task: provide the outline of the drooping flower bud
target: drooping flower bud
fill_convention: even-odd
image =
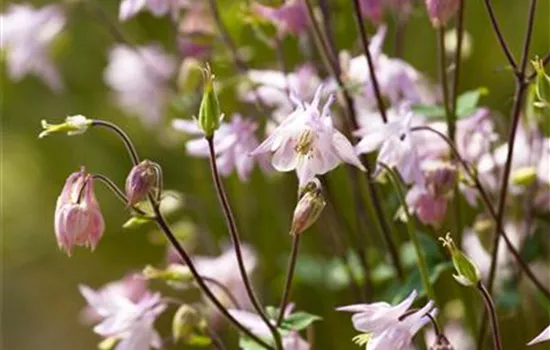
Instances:
[[[451,255],[454,267],[457,274],[453,276],[457,282],[463,285],[468,287],[475,286],[481,281],[481,274],[478,268],[474,262],[461,251],[456,247],[452,238],[450,237],[450,233],[446,234],[445,238],[441,237],[439,239],[443,244],[449,251]]]
[[[200,106],[199,111],[198,123],[203,132],[206,137],[211,137],[219,127],[220,121],[223,117],[220,111],[220,107],[218,97],[214,87],[214,76],[211,72],[209,66],[205,66],[204,73],[205,82],[203,96]]]
[[[454,350],[454,348],[447,338],[443,334],[439,334],[436,338],[436,342],[431,346],[430,345],[430,350]]]
[[[424,170],[425,179],[426,183],[426,187],[432,196],[437,197],[444,197],[454,188],[457,183],[458,177],[458,172],[456,166],[448,162],[434,161],[436,162],[426,162],[426,166]]]
[[[448,21],[456,12],[458,8],[459,4],[461,0],[425,0],[426,5],[429,17],[434,27],[438,28],[440,27],[444,27]]]
[[[203,332],[207,325],[205,318],[194,308],[189,305],[185,304],[180,306],[174,315],[172,323],[172,335],[175,342],[182,341],[186,343],[191,339],[196,337],[198,332]]]
[[[44,130],[39,134],[39,138],[42,138],[56,132],[66,132],[70,136],[81,134],[87,131],[88,127],[92,124],[92,120],[85,117],[81,115],[77,115],[73,116],[69,116],[66,118],[64,123],[58,124],[49,124],[46,120],[42,120],[41,123],[42,127]]]
[[[102,236],[105,228],[104,220],[94,193],[94,187],[93,178],[85,172],[84,168],[79,172],[75,172],[68,177],[61,194],[58,198],[55,213],[55,231],[56,237],[59,247],[69,255],[73,246],[81,246],[88,247],[94,250]]]
[[[310,182],[302,189],[300,198],[294,212],[290,233],[292,235],[296,235],[300,234],[310,227],[318,218],[326,204],[321,190],[320,183],[315,178],[315,181]]]
[[[157,165],[148,160],[145,160],[134,166],[130,172],[126,180],[125,189],[128,202],[128,206],[132,206],[146,198],[147,194],[155,187],[158,177],[156,167]]]

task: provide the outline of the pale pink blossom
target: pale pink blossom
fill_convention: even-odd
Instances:
[[[416,215],[420,222],[429,225],[431,225],[437,228],[442,223],[446,216],[448,199],[442,196],[436,196],[428,191],[427,189],[421,186],[415,185],[407,192],[406,201],[411,213]]]
[[[176,18],[181,8],[187,4],[188,0],[122,0],[119,7],[119,20],[126,21],[133,17],[141,11],[148,11],[156,17],[161,17],[169,14]]]
[[[550,341],[550,326],[549,326],[546,328],[537,336],[527,344],[529,346],[537,344],[543,342]]]
[[[188,57],[203,58],[210,55],[214,38],[216,34],[216,28],[211,13],[210,9],[206,2],[202,1],[192,1],[186,6],[186,10],[181,16],[179,21],[177,42],[179,51],[182,57]]]
[[[104,220],[94,193],[94,181],[92,177],[86,173],[83,167],[81,171],[73,173],[69,176],[57,201],[55,212],[55,232],[57,241],[60,248],[70,255],[73,246],[83,246],[95,249],[104,232],[105,228]]]
[[[152,125],[158,123],[161,119],[170,94],[169,81],[175,72],[176,68],[175,59],[166,53],[157,45],[142,46],[137,48],[133,48],[125,45],[117,45],[110,50],[109,57],[109,63],[104,73],[104,81],[114,92],[118,105],[128,113],[138,115],[146,125]]]
[[[295,101],[299,104],[294,111],[286,118],[262,144],[250,154],[255,155],[273,151],[272,165],[277,170],[283,172],[296,170],[300,186],[305,185],[317,175],[324,174],[338,166],[343,161],[365,170],[356,154],[349,140],[334,127],[330,113],[330,106],[334,98],[330,97],[320,112],[319,107],[322,89],[320,85],[311,104]]]
[[[286,34],[292,34],[297,35],[306,32],[309,25],[308,19],[307,8],[304,0],[291,0],[287,1],[277,8],[264,5],[257,3],[253,4],[252,9],[255,13],[267,20],[272,22],[277,28],[279,35],[283,36]]]
[[[363,333],[371,335],[366,347],[367,350],[385,350],[389,349],[398,350],[406,350],[413,349],[412,344],[412,340],[415,334],[429,322],[428,313],[434,315],[438,312],[434,307],[433,301],[429,301],[426,305],[417,311],[403,318],[402,317],[409,309],[413,303],[417,295],[416,291],[413,291],[407,298],[397,305],[393,306],[385,302],[377,302],[369,304],[357,304],[337,308],[338,311],[353,312],[352,321],[355,329]]]
[[[216,161],[220,173],[224,176],[229,176],[235,169],[241,181],[247,181],[253,169],[254,163],[257,161],[264,170],[269,171],[269,166],[265,157],[261,155],[251,156],[249,153],[253,151],[259,144],[255,134],[258,124],[252,120],[243,118],[239,114],[234,114],[229,122],[225,122],[221,123],[219,128],[214,134],[214,147],[216,154]],[[209,153],[208,144],[204,137],[202,132],[195,122],[188,120],[178,119],[173,121],[173,127],[177,130],[192,135],[200,136],[198,138],[189,140],[186,144],[186,149],[188,154],[199,157],[209,157]]]
[[[495,131],[494,120],[493,116],[487,108],[479,108],[469,117],[459,120],[456,125],[456,143],[459,154],[465,160],[472,163],[477,162],[482,155],[490,151],[493,142],[495,142],[498,136]]]
[[[265,338],[271,338],[272,335],[268,327],[259,315],[254,313],[242,310],[230,309],[229,312],[234,318],[255,335]],[[282,340],[283,350],[309,350],[310,346],[304,339],[300,337],[299,333],[295,331],[291,331],[282,335]],[[285,317],[288,317],[291,313],[285,312],[286,313]],[[275,324],[275,320],[269,320],[274,324]]]
[[[427,11],[431,21],[434,27],[444,27],[448,21],[456,12],[459,6],[460,0],[425,0]]]
[[[61,8],[56,5],[49,5],[36,9],[28,4],[10,4],[5,13],[0,14],[0,21],[2,25],[2,30],[0,41],[0,49],[6,53],[7,72],[10,79],[18,82],[28,74],[33,74],[41,78],[47,86],[57,93],[63,90],[63,83],[59,73],[51,59],[49,52],[49,46],[63,30],[66,22],[65,16]]]
[[[362,15],[370,20],[373,24],[378,25],[382,21],[383,11],[383,0],[362,0],[359,2],[360,6],[360,10]]]
[[[148,350],[152,348],[160,349],[162,345],[162,340],[159,334],[153,327],[154,322],[159,315],[166,309],[166,305],[162,300],[160,293],[154,293],[147,291],[142,293],[139,298],[131,300],[124,289],[120,289],[118,294],[114,289],[101,289],[97,291],[81,284],[79,287],[81,293],[87,301],[89,306],[100,318],[99,323],[95,325],[94,332],[105,338],[115,338],[118,342],[114,350]]]

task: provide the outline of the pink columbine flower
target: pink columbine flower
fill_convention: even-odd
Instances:
[[[144,10],[151,12],[156,17],[161,17],[170,14],[175,18],[176,18],[181,8],[185,6],[188,1],[186,0],[122,0],[119,9],[119,20],[126,21],[133,17],[138,13]]]
[[[283,36],[286,34],[300,34],[306,32],[309,24],[308,22],[307,7],[303,0],[290,0],[277,8],[271,7],[256,3],[253,4],[252,9],[255,13],[267,20],[272,22],[278,28],[279,35]]]
[[[274,131],[262,144],[250,154],[255,155],[267,152],[273,152],[272,164],[276,170],[283,172],[296,170],[300,187],[313,180],[316,175],[324,174],[338,166],[343,161],[353,165],[364,171],[364,168],[356,154],[349,140],[334,127],[330,114],[330,106],[333,100],[332,94],[328,99],[321,111],[319,111],[320,96],[322,92],[322,86],[319,86],[311,104],[304,103],[297,101],[298,106]]]
[[[378,25],[382,21],[383,11],[383,0],[360,0],[360,8],[362,16],[368,18],[373,24]]]
[[[448,21],[456,12],[459,6],[460,0],[425,0],[427,11],[431,21],[434,27],[444,27]]]
[[[88,303],[88,308],[97,314],[99,323],[94,328],[94,332],[106,338],[112,338],[118,341],[115,350],[148,350],[152,348],[159,349],[162,345],[162,340],[153,326],[155,320],[166,308],[166,304],[162,301],[160,293],[144,292],[140,291],[140,296],[132,300],[124,288],[114,288],[108,286],[96,291],[84,285],[80,285],[79,290]]]
[[[472,115],[457,122],[456,133],[456,143],[458,151],[463,159],[472,163],[477,162],[482,155],[490,151],[492,144],[498,137],[495,132],[494,119],[489,109],[485,108],[478,108]]]
[[[537,336],[527,344],[529,346],[543,342],[550,341],[550,326],[549,326],[546,328]]]
[[[94,181],[92,177],[86,173],[84,167],[82,170],[74,173],[69,176],[57,201],[55,212],[55,232],[57,241],[60,248],[70,255],[73,246],[81,246],[88,247],[94,250],[102,236],[105,228],[104,220],[94,193]]]
[[[230,309],[229,312],[235,319],[254,334],[263,338],[271,338],[272,334],[267,326],[260,316],[254,313],[242,310]],[[291,331],[282,335],[282,340],[283,350],[309,350],[310,346],[304,339],[300,337],[299,333],[295,331]],[[289,308],[285,312],[287,317],[290,315]],[[275,320],[271,320],[273,324],[275,324]]]
[[[144,199],[151,190],[155,187],[158,177],[158,172],[157,165],[148,160],[144,160],[132,168],[126,180],[125,187],[126,194],[128,201],[128,206],[132,206]]]
[[[407,204],[412,214],[415,214],[422,223],[438,228],[445,218],[447,210],[448,199],[442,196],[437,196],[431,193],[426,188],[416,185],[411,188],[407,194],[406,199]]]
[[[117,45],[109,52],[109,63],[104,73],[104,81],[114,91],[116,100],[120,107],[129,113],[140,116],[145,125],[152,125],[158,123],[162,117],[165,105],[168,100],[170,94],[169,81],[175,72],[176,66],[174,58],[167,54],[158,46],[152,45],[133,48],[123,45]]]
[[[12,4],[7,7],[7,12],[0,14],[0,21],[2,25],[2,31],[0,41],[0,49],[6,52],[7,71],[9,78],[15,81],[19,81],[28,74],[34,74],[41,78],[47,86],[57,93],[64,89],[61,78],[48,53],[48,47],[65,26],[66,20],[61,8],[56,5],[49,5],[36,9],[27,4]]]
[[[417,295],[416,291],[413,291],[407,298],[398,305],[394,306],[384,302],[378,302],[370,304],[358,304],[336,308],[339,311],[353,312],[352,320],[355,329],[370,336],[366,348],[368,350],[385,350],[389,349],[400,350],[407,350],[411,348],[412,339],[417,332],[429,322],[429,318],[425,315],[429,313],[434,316],[438,311],[434,307],[433,301],[429,301],[424,307],[402,319],[401,318],[413,303]]]
[[[260,156],[250,156],[249,153],[256,148],[259,144],[255,134],[258,124],[250,119],[246,119],[235,113],[229,122],[221,123],[220,127],[214,134],[214,147],[216,154],[216,160],[220,173],[224,176],[229,176],[235,169],[241,181],[247,181],[253,169],[254,163],[256,160],[264,170],[269,171],[270,168],[265,157]],[[178,119],[173,121],[173,127],[177,130],[192,135],[202,136],[191,140],[186,143],[186,147],[188,154],[199,157],[209,157],[209,152],[208,145],[198,125],[193,121]]]

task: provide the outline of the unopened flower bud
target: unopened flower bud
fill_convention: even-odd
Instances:
[[[429,192],[435,197],[442,197],[449,193],[454,188],[457,183],[458,177],[458,172],[456,166],[447,162],[435,162],[431,163],[428,163],[428,168],[424,170],[426,181],[426,186]]]
[[[316,186],[314,189],[308,188],[306,184],[306,188],[300,198],[294,212],[290,233],[292,235],[296,235],[300,234],[310,227],[318,218],[326,204],[320,188]]]
[[[172,335],[175,343],[181,340],[185,340],[193,336],[197,331],[201,331],[205,329],[207,325],[206,321],[198,311],[190,305],[185,304],[180,306],[174,315],[172,323]]]
[[[220,121],[223,117],[220,111],[220,107],[218,97],[214,88],[214,76],[211,72],[208,66],[204,70],[205,82],[203,96],[200,106],[199,111],[198,123],[203,132],[206,137],[211,137],[219,127]]]
[[[550,76],[546,73],[544,69],[544,65],[540,59],[532,61],[536,74],[535,93],[537,100],[534,106],[541,108],[546,108],[550,107]]]
[[[57,241],[60,248],[64,250],[69,256],[73,246],[83,246],[88,247],[94,250],[102,236],[105,228],[104,220],[94,193],[94,187],[93,178],[82,169],[80,172],[76,172],[70,175],[66,182],[61,194],[58,198],[55,213],[55,232]]]
[[[383,0],[362,0],[359,2],[360,6],[361,15],[369,19],[372,23],[376,25],[380,23],[382,19],[383,13]]]
[[[130,172],[126,180],[125,189],[128,202],[128,206],[132,206],[146,198],[147,194],[155,187],[158,179],[157,168],[156,170],[157,165],[148,160],[145,160],[134,166]]]
[[[477,285],[481,280],[481,274],[478,268],[474,262],[461,251],[457,248],[449,233],[444,238],[440,237],[439,240],[441,240],[443,244],[449,251],[451,255],[454,267],[457,274],[453,276],[457,282],[463,285],[468,287]]]
[[[432,350],[454,350],[454,348],[446,337],[442,334],[441,334],[437,336],[436,341],[429,349]]]
[[[66,118],[64,123],[58,124],[49,124],[46,120],[42,120],[41,123],[42,127],[44,130],[39,134],[39,138],[42,138],[56,132],[66,132],[70,136],[81,134],[87,131],[88,127],[92,124],[92,120],[85,117],[81,115],[77,115],[73,116],[69,116]]]
[[[434,27],[438,28],[440,27],[444,27],[448,21],[456,12],[458,8],[459,4],[461,0],[425,0],[426,5],[429,17]]]
[[[518,186],[528,186],[532,184],[536,181],[537,177],[536,168],[532,167],[522,167],[512,172],[511,177],[511,184]]]

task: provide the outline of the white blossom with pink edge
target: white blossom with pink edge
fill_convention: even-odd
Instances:
[[[109,288],[103,288],[96,291],[84,285],[80,285],[79,290],[88,303],[90,309],[94,311],[100,318],[99,322],[94,328],[94,332],[106,338],[115,338],[118,342],[114,350],[150,350],[151,348],[158,349],[162,348],[162,340],[153,325],[157,317],[166,309],[166,305],[162,301],[160,293],[152,293],[148,291],[142,292],[140,297],[131,301],[130,296],[124,288],[117,289]]]
[[[254,334],[261,337],[271,338],[272,334],[266,324],[259,315],[251,312],[242,310],[230,309],[229,312],[235,319]],[[304,339],[300,337],[299,333],[295,331],[290,331],[282,336],[282,340],[283,350],[310,350],[310,345]],[[293,308],[287,308],[285,311],[285,317],[289,316]],[[275,320],[271,320],[273,324],[275,324]]]
[[[317,175],[324,174],[335,168],[342,162],[346,162],[355,166],[364,171],[365,170],[354,150],[349,140],[334,127],[330,113],[330,106],[334,99],[332,94],[319,112],[319,105],[323,86],[319,86],[311,104],[301,102],[294,98],[297,107],[273,132],[259,147],[250,154],[255,155],[273,151],[272,164],[277,171],[286,172],[296,170],[300,187],[305,185]]]
[[[176,18],[180,9],[188,3],[188,0],[122,0],[119,7],[119,21],[126,21],[138,14],[140,12],[146,10],[153,14],[156,17],[161,17],[169,14]]]
[[[220,173],[224,176],[229,176],[235,169],[241,181],[247,181],[253,169],[254,163],[256,160],[264,171],[270,171],[271,169],[266,157],[262,155],[252,156],[249,153],[255,149],[259,144],[255,134],[258,124],[252,120],[243,118],[241,115],[234,114],[229,122],[223,122],[214,134],[214,147],[216,154],[216,160]],[[172,121],[172,126],[177,130],[192,135],[201,137],[187,141],[186,148],[188,154],[199,157],[209,157],[209,150],[207,141],[202,137],[203,132],[194,121],[179,119]]]
[[[417,295],[417,291],[412,291],[408,297],[396,306],[393,306],[385,302],[377,302],[369,304],[356,304],[337,308],[338,311],[354,312],[352,319],[355,329],[365,334],[369,334],[369,339],[366,345],[366,350],[385,350],[389,349],[398,350],[404,350],[415,349],[412,345],[412,340],[415,334],[429,322],[428,312],[434,317],[437,313],[437,309],[434,308],[434,302],[430,301],[423,307],[417,311],[408,315],[404,318],[400,319],[412,305]]]
[[[60,7],[56,5],[49,5],[36,9],[27,4],[10,4],[5,13],[0,14],[0,20],[2,28],[0,38],[0,49],[6,53],[7,72],[10,79],[18,82],[28,74],[34,74],[43,80],[46,85],[55,92],[61,92],[64,87],[59,73],[52,61],[48,51],[51,43],[62,31],[66,22],[66,18]]]
[[[154,125],[161,120],[165,106],[170,95],[169,80],[175,72],[176,68],[175,59],[166,53],[157,45],[142,46],[135,48],[124,45],[116,45],[110,51],[108,65],[104,72],[104,81],[114,92],[116,100],[120,108],[131,114],[139,116],[144,124],[148,126]]]
[[[546,328],[537,336],[527,344],[529,346],[544,342],[549,341],[550,341],[550,326],[549,326]]]

